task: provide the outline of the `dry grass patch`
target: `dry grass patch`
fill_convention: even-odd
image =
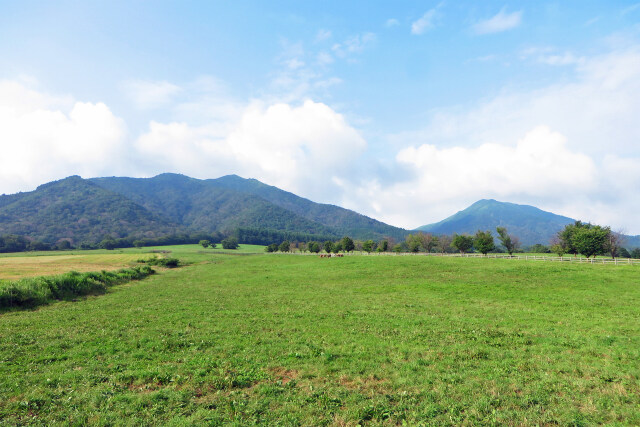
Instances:
[[[72,254],[68,255],[35,256],[13,257],[0,257],[0,280],[12,280],[29,277],[56,275],[72,271],[84,272],[88,272],[105,270],[110,271],[120,269],[135,264],[140,255],[136,254]]]

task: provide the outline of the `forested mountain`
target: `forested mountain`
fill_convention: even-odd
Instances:
[[[544,211],[532,206],[497,201],[492,199],[484,199],[476,202],[467,208],[439,222],[419,227],[418,230],[439,234],[465,233],[473,234],[478,230],[491,230],[495,235],[496,226],[506,227],[509,233],[519,237],[522,244],[526,246],[538,243],[547,245],[552,237],[566,225],[576,221],[573,219]]]
[[[152,178],[133,178],[105,177],[86,180],[76,176],[42,185],[32,192],[0,196],[0,235],[15,234],[52,244],[62,239],[68,239],[75,245],[85,242],[96,243],[108,237],[150,239],[168,235],[222,232],[226,234],[235,234],[245,240],[255,243],[270,243],[281,238],[310,239],[335,239],[347,235],[361,239],[390,237],[403,238],[406,231],[336,206],[318,204],[254,180],[247,180],[233,175],[215,180],[199,180],[176,174],[163,174]]]
[[[184,227],[156,215],[125,197],[105,189],[77,176],[74,176],[42,185],[32,192],[21,193],[0,197],[0,235],[13,234],[26,236],[49,243],[53,243],[61,239],[66,238],[78,243],[85,241],[100,241],[107,235],[114,237],[132,236],[137,237],[156,237],[183,231]]]
[[[208,232],[217,230],[230,231],[239,227],[249,227],[316,234],[326,234],[335,235],[336,231],[322,224],[310,220],[253,195],[217,187],[209,182],[195,179],[176,174],[163,174],[152,178],[96,178],[91,181],[104,188],[120,194],[134,201],[154,213],[162,215],[193,230]]]
[[[376,238],[391,236],[397,239],[403,239],[407,232],[406,230],[386,224],[348,209],[328,204],[319,204],[273,186],[267,185],[255,179],[245,179],[235,175],[229,175],[216,179],[206,181],[220,188],[224,188],[258,196],[278,206],[291,211],[308,219],[331,227],[341,235],[349,235],[359,238]]]

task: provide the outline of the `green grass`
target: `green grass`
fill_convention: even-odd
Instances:
[[[427,257],[351,257],[328,259],[286,255],[242,256],[204,254],[190,246],[172,249],[172,255],[193,264],[108,290],[107,294],[74,302],[59,302],[34,311],[0,314],[0,420],[5,423],[149,424],[380,425],[540,424],[583,425],[603,423],[640,424],[640,291],[637,266],[577,265],[506,260]]]

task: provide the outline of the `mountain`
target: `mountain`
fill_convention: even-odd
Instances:
[[[0,196],[0,235],[17,234],[52,244],[63,238],[70,239],[74,245],[84,242],[96,243],[108,236],[119,238],[147,238],[152,239],[171,234],[234,233],[246,241],[265,243],[281,240],[336,239],[346,235],[359,239],[379,239],[390,236],[402,239],[407,231],[380,222],[338,206],[319,204],[252,179],[246,179],[233,175],[216,179],[200,180],[177,174],[162,174],[152,178],[107,177],[88,179],[74,176],[42,185],[32,192]]]
[[[28,236],[51,244],[62,238],[68,238],[77,243],[84,241],[99,241],[106,235],[117,237],[131,236],[138,237],[156,237],[183,231],[183,227],[151,212],[123,196],[105,189],[77,176],[73,176],[42,185],[33,191],[0,197],[0,235],[11,234]]]
[[[389,236],[403,240],[408,231],[381,222],[348,209],[328,204],[319,204],[273,186],[267,185],[255,179],[245,179],[235,175],[228,175],[217,179],[206,180],[206,182],[219,188],[223,188],[257,196],[280,207],[295,213],[307,219],[330,227],[340,235],[348,235],[363,239],[376,239]]]
[[[478,230],[491,230],[495,235],[496,226],[506,227],[509,233],[518,237],[523,245],[527,246],[539,243],[547,245],[552,237],[566,225],[576,221],[573,219],[544,211],[533,206],[502,202],[491,199],[484,199],[476,202],[467,208],[439,222],[419,227],[418,230],[439,234],[465,233],[473,234]]]
[[[258,196],[216,186],[210,182],[196,179],[177,174],[163,174],[152,178],[95,178],[90,181],[103,188],[122,195],[142,206],[154,214],[161,215],[192,230],[201,232],[228,231],[241,227],[268,229],[323,235],[335,235],[337,231],[320,223],[308,219],[289,210],[280,207]]]

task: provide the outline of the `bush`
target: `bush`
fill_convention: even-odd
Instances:
[[[237,249],[239,245],[237,239],[233,237],[229,237],[221,241],[223,249]]]
[[[142,262],[151,265],[164,267],[168,268],[172,268],[179,267],[180,263],[179,259],[175,258],[161,258],[155,257],[145,260],[138,260],[138,262]]]
[[[156,272],[150,267],[146,265],[110,272],[105,271],[99,272],[78,273],[74,271],[56,276],[24,279],[0,285],[0,310],[15,307],[31,307],[43,305],[53,300],[60,300],[88,294],[103,293],[108,287],[133,280],[139,280]]]

